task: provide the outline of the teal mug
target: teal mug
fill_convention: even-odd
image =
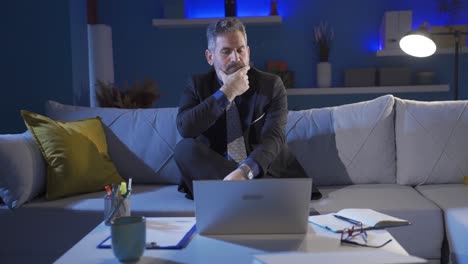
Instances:
[[[123,216],[115,219],[111,226],[111,233],[112,247],[114,254],[119,261],[124,262],[128,262],[137,261],[143,254],[145,249],[146,239],[146,221],[145,217],[139,216]]]

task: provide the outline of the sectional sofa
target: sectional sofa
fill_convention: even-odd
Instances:
[[[468,185],[463,185],[464,177],[468,175],[468,122],[467,101],[424,102],[404,100],[388,94],[369,101],[333,107],[289,112],[286,130],[287,143],[323,195],[320,200],[311,201],[311,212],[328,213],[351,207],[371,208],[410,221],[413,225],[388,229],[410,254],[425,258],[432,263],[468,263]],[[0,195],[5,203],[0,205],[0,224],[2,231],[0,242],[0,263],[51,263],[71,247],[103,219],[103,201],[104,191],[79,195],[51,201],[44,199],[46,166],[37,145],[29,133],[15,135],[0,135]],[[69,106],[50,101],[46,105],[46,114],[53,119],[68,121],[100,116],[104,124],[109,154],[119,173],[126,179],[132,177],[134,185],[131,201],[132,214],[150,216],[194,216],[194,204],[176,190],[180,174],[173,159],[173,148],[181,138],[175,126],[177,108],[143,109],[134,110]]]

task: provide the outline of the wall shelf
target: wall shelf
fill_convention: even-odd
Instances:
[[[447,83],[442,85],[422,85],[400,86],[387,86],[365,87],[348,87],[326,88],[292,88],[286,89],[287,95],[291,96],[298,95],[322,95],[345,94],[378,94],[383,93],[387,94],[400,93],[413,93],[436,92],[447,92],[451,89]]]
[[[205,26],[222,18],[191,18],[189,19],[153,19],[152,22],[153,26],[160,28],[181,28],[190,27]],[[282,16],[259,16],[257,17],[238,17],[243,23],[248,24],[256,24],[260,25],[275,24],[282,24]]]
[[[406,55],[409,56],[400,49],[396,49],[394,50],[380,50],[376,52],[376,55],[379,56],[402,56]],[[454,48],[439,48],[438,50],[437,48],[435,55],[440,54],[453,54],[454,52]],[[461,53],[468,53],[468,48],[466,45],[465,47],[461,47],[460,52]]]

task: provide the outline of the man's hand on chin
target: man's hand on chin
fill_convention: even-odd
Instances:
[[[224,84],[220,89],[226,96],[229,101],[232,102],[236,96],[242,95],[244,93],[249,89],[249,82],[247,73],[251,66],[244,66],[239,69],[233,73],[228,75],[221,70],[216,70],[218,76]]]
[[[223,179],[224,181],[239,180],[244,180],[248,179],[246,178],[244,173],[241,169],[237,169],[235,170],[229,174]]]

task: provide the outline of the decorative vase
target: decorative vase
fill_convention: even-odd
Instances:
[[[279,0],[270,0],[270,11],[269,15],[272,16],[277,16],[278,14],[277,5],[277,1]]]
[[[237,15],[237,7],[236,0],[225,0],[225,7],[224,5],[225,11],[225,17],[236,17]]]
[[[330,87],[331,85],[331,64],[328,62],[321,62],[317,64],[317,85],[319,88],[323,88]]]

